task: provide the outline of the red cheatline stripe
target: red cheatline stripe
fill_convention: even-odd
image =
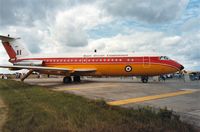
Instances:
[[[162,61],[158,58],[160,57],[149,57],[150,61],[149,61],[146,57],[144,62],[144,57],[94,57],[86,58],[80,57],[82,58],[30,58],[18,60],[18,61],[25,60],[44,60],[45,64],[49,65],[51,64],[62,65],[67,64],[65,65],[80,64],[93,64],[91,65],[100,64],[138,64],[156,64],[165,65],[178,69],[178,68],[174,62],[169,60],[170,61]]]

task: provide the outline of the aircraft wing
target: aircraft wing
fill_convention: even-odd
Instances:
[[[49,67],[33,66],[17,66],[13,65],[15,66],[11,65],[12,66],[4,65],[0,65],[0,68],[7,68],[11,69],[18,70],[24,69],[31,70],[38,72],[48,71],[49,72],[56,72],[61,74],[65,73],[69,73],[75,75],[84,75],[88,73],[91,73],[97,71],[94,69],[73,69],[65,68]]]
[[[72,69],[62,68],[49,67],[45,67],[33,66],[14,66],[16,65],[12,66],[8,66],[4,65],[6,66],[0,66],[0,68],[9,68],[18,70],[25,69],[37,71],[38,70],[58,70],[69,71]]]

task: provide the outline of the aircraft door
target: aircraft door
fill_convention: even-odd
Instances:
[[[151,64],[150,61],[150,57],[146,56],[144,56],[143,59],[143,67],[146,68],[150,68]]]

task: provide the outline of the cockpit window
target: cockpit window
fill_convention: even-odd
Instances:
[[[160,60],[171,60],[166,56],[162,56],[161,55]]]

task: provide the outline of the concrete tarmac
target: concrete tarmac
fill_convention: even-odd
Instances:
[[[131,108],[136,108],[139,106],[152,106],[156,108],[164,108],[166,107],[174,111],[181,116],[181,119],[186,121],[199,127],[200,127],[200,81],[195,81],[185,82],[182,80],[168,80],[159,82],[157,81],[150,80],[150,82],[145,84],[140,82],[140,80],[135,78],[84,78],[81,83],[62,84],[62,78],[50,78],[48,79],[27,79],[25,82],[36,85],[45,86],[53,90],[76,94],[92,99],[101,99],[105,100],[108,104]]]

